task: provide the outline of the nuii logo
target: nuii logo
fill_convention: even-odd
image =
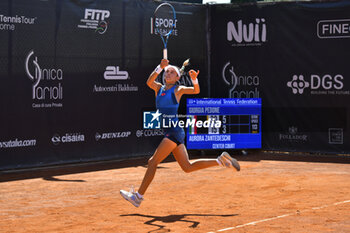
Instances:
[[[110,11],[106,10],[92,9],[85,9],[85,11],[84,18],[80,20],[82,24],[77,26],[79,27],[78,28],[91,29],[96,30],[94,31],[100,33],[98,34],[103,34],[107,31],[108,25],[106,19],[110,17]]]
[[[239,21],[235,23],[231,21],[230,20],[227,24],[227,40],[231,42],[232,41],[234,41],[240,45],[244,46],[253,43],[252,45],[261,45],[261,43],[266,42],[267,31],[266,26],[265,19],[263,18],[256,18],[254,22],[248,24],[244,24],[242,20],[239,20]]]
[[[329,38],[350,38],[350,19],[341,19],[339,20],[322,20],[317,23],[317,33],[318,37],[322,39]]]
[[[259,92],[257,87],[259,86],[260,80],[258,76],[256,75],[238,75],[236,74],[234,66],[229,63],[231,62],[227,62],[224,66],[222,72],[222,77],[224,81],[230,88],[229,93],[229,97],[232,98],[259,98]],[[243,88],[247,89],[249,90],[243,90]],[[238,89],[239,86],[240,90],[235,90]]]
[[[57,100],[63,100],[63,88],[62,84],[63,76],[63,69],[45,68],[41,68],[38,61],[38,57],[34,56],[34,52],[32,49],[28,54],[25,61],[25,67],[26,73],[29,79],[33,82],[32,87],[32,99],[35,100],[52,100],[50,101]],[[61,107],[59,103],[58,106],[54,106],[50,105],[50,107]]]
[[[344,90],[344,82],[343,84],[344,77],[340,74],[332,75],[328,74],[320,75],[312,74],[306,79],[304,75],[293,75],[292,80],[287,82],[287,86],[292,89],[293,94],[304,94],[306,89],[310,88],[311,90],[310,94],[322,94],[335,95],[333,94],[342,95],[348,95],[350,94],[349,90]]]

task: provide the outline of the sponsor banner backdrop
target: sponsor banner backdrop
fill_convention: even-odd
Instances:
[[[151,156],[164,135],[162,129],[143,129],[143,112],[155,110],[154,92],[145,85],[149,75],[161,61],[163,45],[159,36],[152,33],[150,24],[153,13],[158,4],[150,1],[112,1],[77,3],[67,0],[57,2],[37,1],[33,4],[26,1],[6,1],[0,3],[0,78],[2,82],[0,89],[0,104],[2,112],[0,116],[0,169],[20,168],[64,163],[145,156]],[[191,58],[191,67],[201,70],[201,97],[208,96],[207,71],[207,54],[206,33],[206,11],[204,6],[174,4],[178,17],[176,33],[169,38],[168,49],[170,63],[180,66],[185,59]],[[186,101],[182,99],[183,110]]]
[[[320,152],[345,153],[350,152],[350,107],[348,102],[350,95],[350,73],[347,62],[350,58],[350,25],[349,16],[350,4],[345,2],[335,3],[289,3],[250,5],[231,5],[211,6],[211,17],[211,97],[252,98],[262,98],[262,127],[263,149]]]

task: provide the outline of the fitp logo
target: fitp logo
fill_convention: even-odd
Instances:
[[[96,32],[100,33],[98,34],[103,34],[107,31],[108,27],[108,23],[107,22],[103,20],[104,21],[101,21],[99,22],[97,27],[95,31]]]
[[[143,112],[143,128],[146,129],[160,129],[161,127],[161,112],[160,114],[158,109],[156,112]]]
[[[305,88],[308,88],[310,85],[310,83],[304,80],[304,76],[302,75],[293,75],[293,76],[292,80],[287,83],[287,86],[291,88],[292,88],[293,94],[298,94],[296,93],[303,94]]]
[[[78,25],[78,28],[89,29],[93,29],[100,34],[104,34],[107,31],[108,27],[108,22],[106,21],[110,16],[111,15],[109,10],[93,9],[85,9],[84,16],[84,18],[80,20],[82,24]]]

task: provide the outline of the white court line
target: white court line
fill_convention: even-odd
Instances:
[[[345,200],[347,201],[337,202],[332,204],[320,206],[321,207],[314,207],[308,210],[300,211],[298,211],[294,213],[286,214],[270,218],[260,220],[244,224],[226,228],[215,231],[217,232],[221,232],[235,229],[251,225],[255,225],[262,222],[265,222],[273,220],[290,216],[306,212],[313,210],[317,210],[325,208],[332,206],[341,205],[341,204],[350,203],[350,200]],[[216,233],[214,232],[207,232],[210,233]]]

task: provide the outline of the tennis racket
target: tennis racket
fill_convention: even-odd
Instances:
[[[174,8],[171,4],[167,3],[163,3],[158,6],[154,12],[154,13],[151,24],[152,26],[152,32],[154,32],[154,34],[159,34],[161,38],[164,45],[163,53],[163,57],[164,59],[168,59],[167,46],[169,37],[172,33],[174,29],[176,26],[176,13]]]

